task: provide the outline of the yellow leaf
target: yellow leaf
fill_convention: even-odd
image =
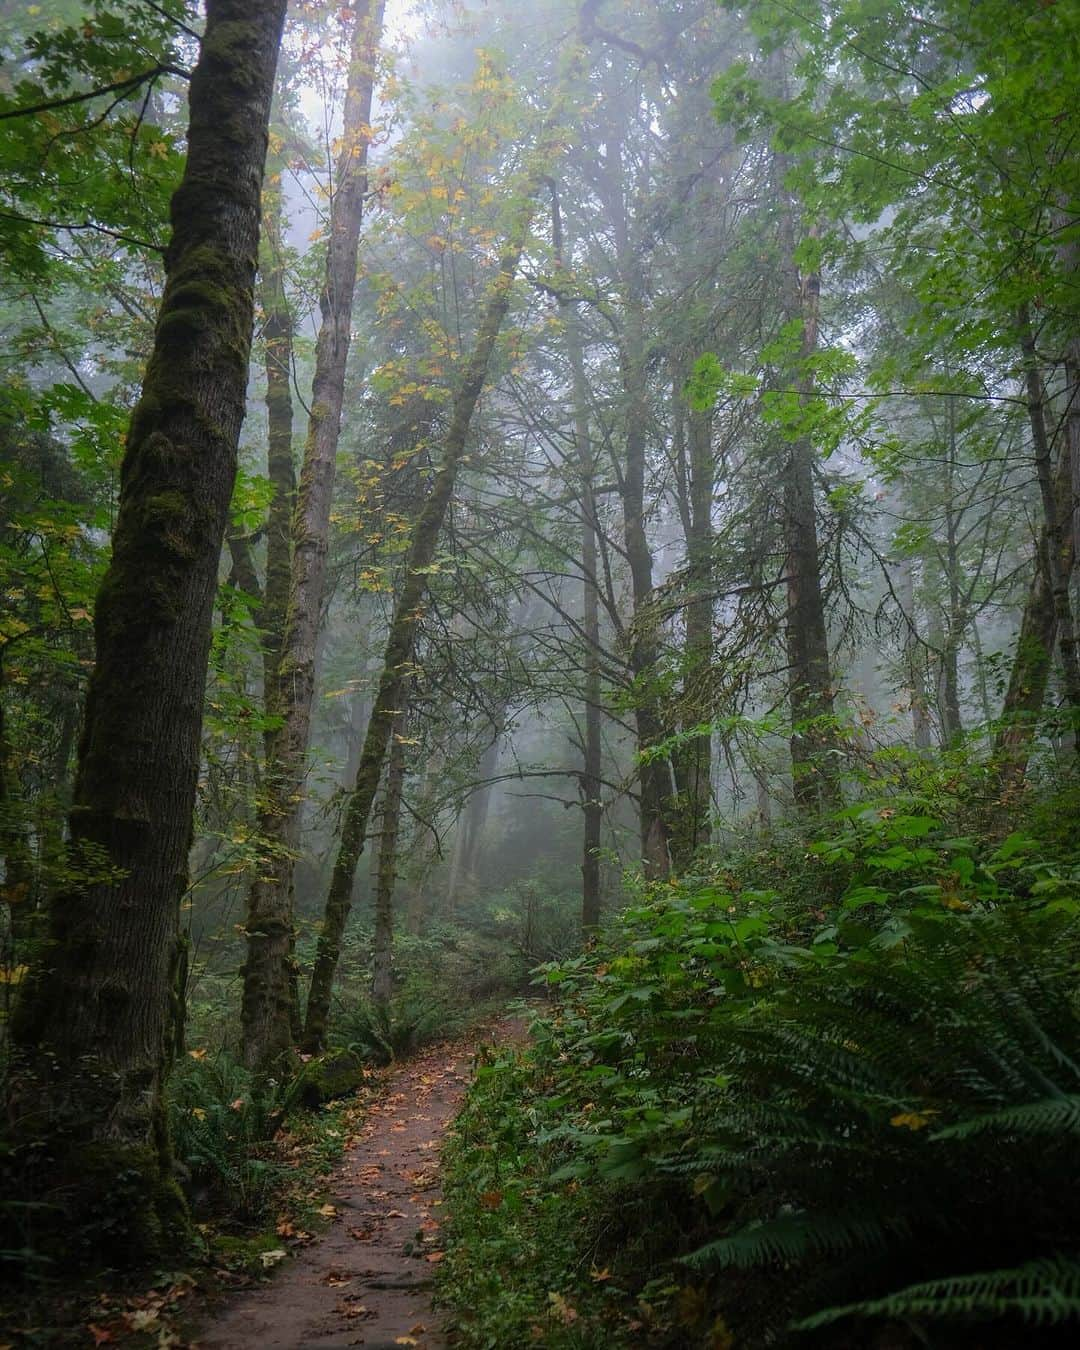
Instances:
[[[913,1131],[917,1131],[924,1128],[930,1123],[931,1117],[938,1113],[934,1111],[928,1111],[924,1113],[908,1112],[900,1113],[892,1117],[890,1121],[891,1125],[898,1128],[906,1128]]]
[[[200,1061],[207,1057],[208,1051],[204,1048],[200,1048],[188,1051],[188,1054],[193,1060]]]
[[[0,967],[0,984],[15,985],[20,984],[28,972],[28,966],[24,965],[20,965],[12,967]]]
[[[328,1203],[320,1207],[317,1212],[322,1216],[328,1218],[335,1217],[338,1212],[335,1206]]]
[[[199,1107],[191,1109],[191,1115],[201,1121],[205,1120],[207,1116],[206,1110]]]

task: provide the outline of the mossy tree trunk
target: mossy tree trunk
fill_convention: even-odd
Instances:
[[[1056,634],[1063,674],[1063,684],[1074,748],[1080,753],[1080,662],[1070,588],[1073,568],[1073,547],[1071,484],[1055,483],[1051,439],[1047,418],[1047,395],[1036,347],[1036,336],[1027,306],[1022,306],[1017,317],[1026,386],[1028,415],[1048,546],[1044,553],[1046,572],[1054,609]],[[1060,459],[1072,459],[1066,421],[1066,438]]]
[[[12,1100],[16,1127],[50,1138],[48,1180],[70,1232],[98,1222],[105,1241],[139,1262],[162,1255],[185,1217],[173,1180],[161,1096],[175,1041],[182,946],[178,920],[191,839],[213,601],[235,470],[248,376],[262,181],[272,89],[286,1],[209,0],[200,58],[191,80],[187,166],[171,205],[172,237],[166,256],[166,283],[142,393],[128,433],[112,558],[96,601],[97,662],[91,678],[70,821],[69,881],[50,904],[50,942],[17,1009],[12,1035],[22,1058]],[[28,1167],[21,1181],[29,1188],[43,1176]]]
[[[293,1043],[293,924],[292,883],[317,665],[317,640],[326,580],[329,526],[351,333],[360,231],[368,179],[367,166],[376,65],[382,35],[385,0],[370,0],[357,8],[343,118],[342,146],[335,175],[326,271],[320,305],[322,320],[317,339],[311,405],[293,529],[287,612],[268,706],[280,722],[268,735],[264,795],[258,821],[263,855],[249,894],[242,1008],[244,1061],[251,1067],[275,1066],[287,1055]]]
[[[1052,673],[1058,628],[1058,618],[1051,579],[1052,570],[1049,554],[1052,547],[1049,527],[1044,523],[1037,543],[1034,571],[1022,618],[1008,686],[1002,707],[1001,724],[995,743],[995,752],[1001,767],[1001,776],[1004,785],[1014,785],[1023,779]],[[1067,441],[1060,456],[1054,479],[1054,490],[1057,502],[1064,504],[1071,502],[1073,474],[1071,444]],[[1061,553],[1058,568],[1070,576],[1075,564],[1074,537],[1072,529],[1065,529],[1059,537]]]
[[[293,421],[292,382],[294,319],[285,284],[281,165],[277,165],[264,195],[263,245],[261,251],[261,300],[264,317],[263,332],[267,422],[267,469],[272,491],[266,524],[267,538],[265,581],[259,616],[263,662],[264,698],[267,713],[272,714],[288,606],[292,556],[292,520],[296,502],[296,476],[293,452]],[[265,736],[268,759],[273,746],[270,732]]]
[[[801,433],[788,445],[782,476],[782,502],[787,606],[785,633],[787,651],[789,700],[792,728],[790,742],[795,802],[802,808],[826,809],[839,801],[836,766],[832,751],[835,745],[834,699],[817,526],[814,480],[814,447],[809,436]],[[782,284],[781,310],[786,321],[799,321],[802,331],[796,389],[804,405],[813,397],[814,379],[810,365],[819,340],[820,276],[815,270],[802,271],[797,263],[795,205],[782,182],[788,165],[784,156],[777,155],[773,166],[778,190],[783,194],[780,221]]]
[[[382,806],[375,897],[372,992],[373,1002],[385,1007],[391,999],[393,980],[393,938],[394,922],[393,899],[397,873],[397,856],[406,769],[406,739],[404,735],[408,710],[408,692],[403,690],[398,731],[392,736]]]

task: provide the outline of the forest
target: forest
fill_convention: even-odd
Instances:
[[[668,1349],[985,1350],[1076,1345],[1080,1320],[1080,0],[0,0],[0,1350],[30,1347]]]

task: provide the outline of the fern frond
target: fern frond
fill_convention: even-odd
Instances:
[[[897,1319],[923,1318],[997,1320],[1011,1315],[1038,1326],[1080,1321],[1080,1259],[1056,1257],[1014,1268],[946,1278],[917,1284],[880,1299],[868,1300],[822,1311],[796,1322],[791,1329],[801,1331],[815,1330],[850,1317]]]
[[[793,1265],[815,1255],[833,1255],[854,1249],[879,1248],[907,1231],[906,1221],[900,1216],[885,1217],[869,1211],[854,1211],[845,1213],[804,1213],[788,1215],[748,1226],[730,1236],[713,1241],[680,1259],[693,1269],[730,1268],[748,1269],[776,1259]]]
[[[1036,1102],[1006,1107],[998,1111],[965,1119],[936,1131],[929,1137],[933,1140],[963,1140],[990,1132],[1008,1134],[1031,1135],[1061,1135],[1080,1136],[1080,1096],[1071,1095],[1065,1096],[1060,1095]]]

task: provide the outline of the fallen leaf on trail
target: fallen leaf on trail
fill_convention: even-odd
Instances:
[[[352,1228],[348,1230],[348,1236],[354,1240],[367,1242],[372,1240],[373,1236],[373,1231],[369,1229]]]
[[[397,1210],[388,1210],[385,1216],[387,1218],[404,1218],[408,1216],[403,1211]]]
[[[414,1335],[420,1335],[425,1333],[427,1329],[425,1324],[419,1323],[410,1328],[409,1334]]]
[[[428,1262],[434,1264],[442,1261],[445,1257],[446,1253],[443,1251],[434,1251],[427,1254],[425,1258]]]
[[[404,1335],[396,1338],[394,1343],[398,1345],[409,1346],[416,1346],[420,1343],[413,1337],[408,1335]]]
[[[342,1287],[351,1283],[353,1277],[346,1272],[330,1269],[319,1282],[332,1288]]]
[[[332,1204],[327,1203],[320,1207],[317,1211],[321,1216],[329,1218],[335,1217],[338,1212],[337,1208]]]
[[[345,1298],[335,1309],[337,1315],[348,1319],[371,1316],[370,1310],[364,1305],[353,1300],[356,1296]]]
[[[269,1269],[273,1267],[281,1261],[286,1259],[288,1255],[286,1249],[274,1249],[260,1254],[261,1263],[265,1269]]]
[[[99,1346],[105,1344],[115,1342],[116,1338],[112,1330],[94,1324],[90,1324],[86,1327],[93,1339],[95,1346]]]

